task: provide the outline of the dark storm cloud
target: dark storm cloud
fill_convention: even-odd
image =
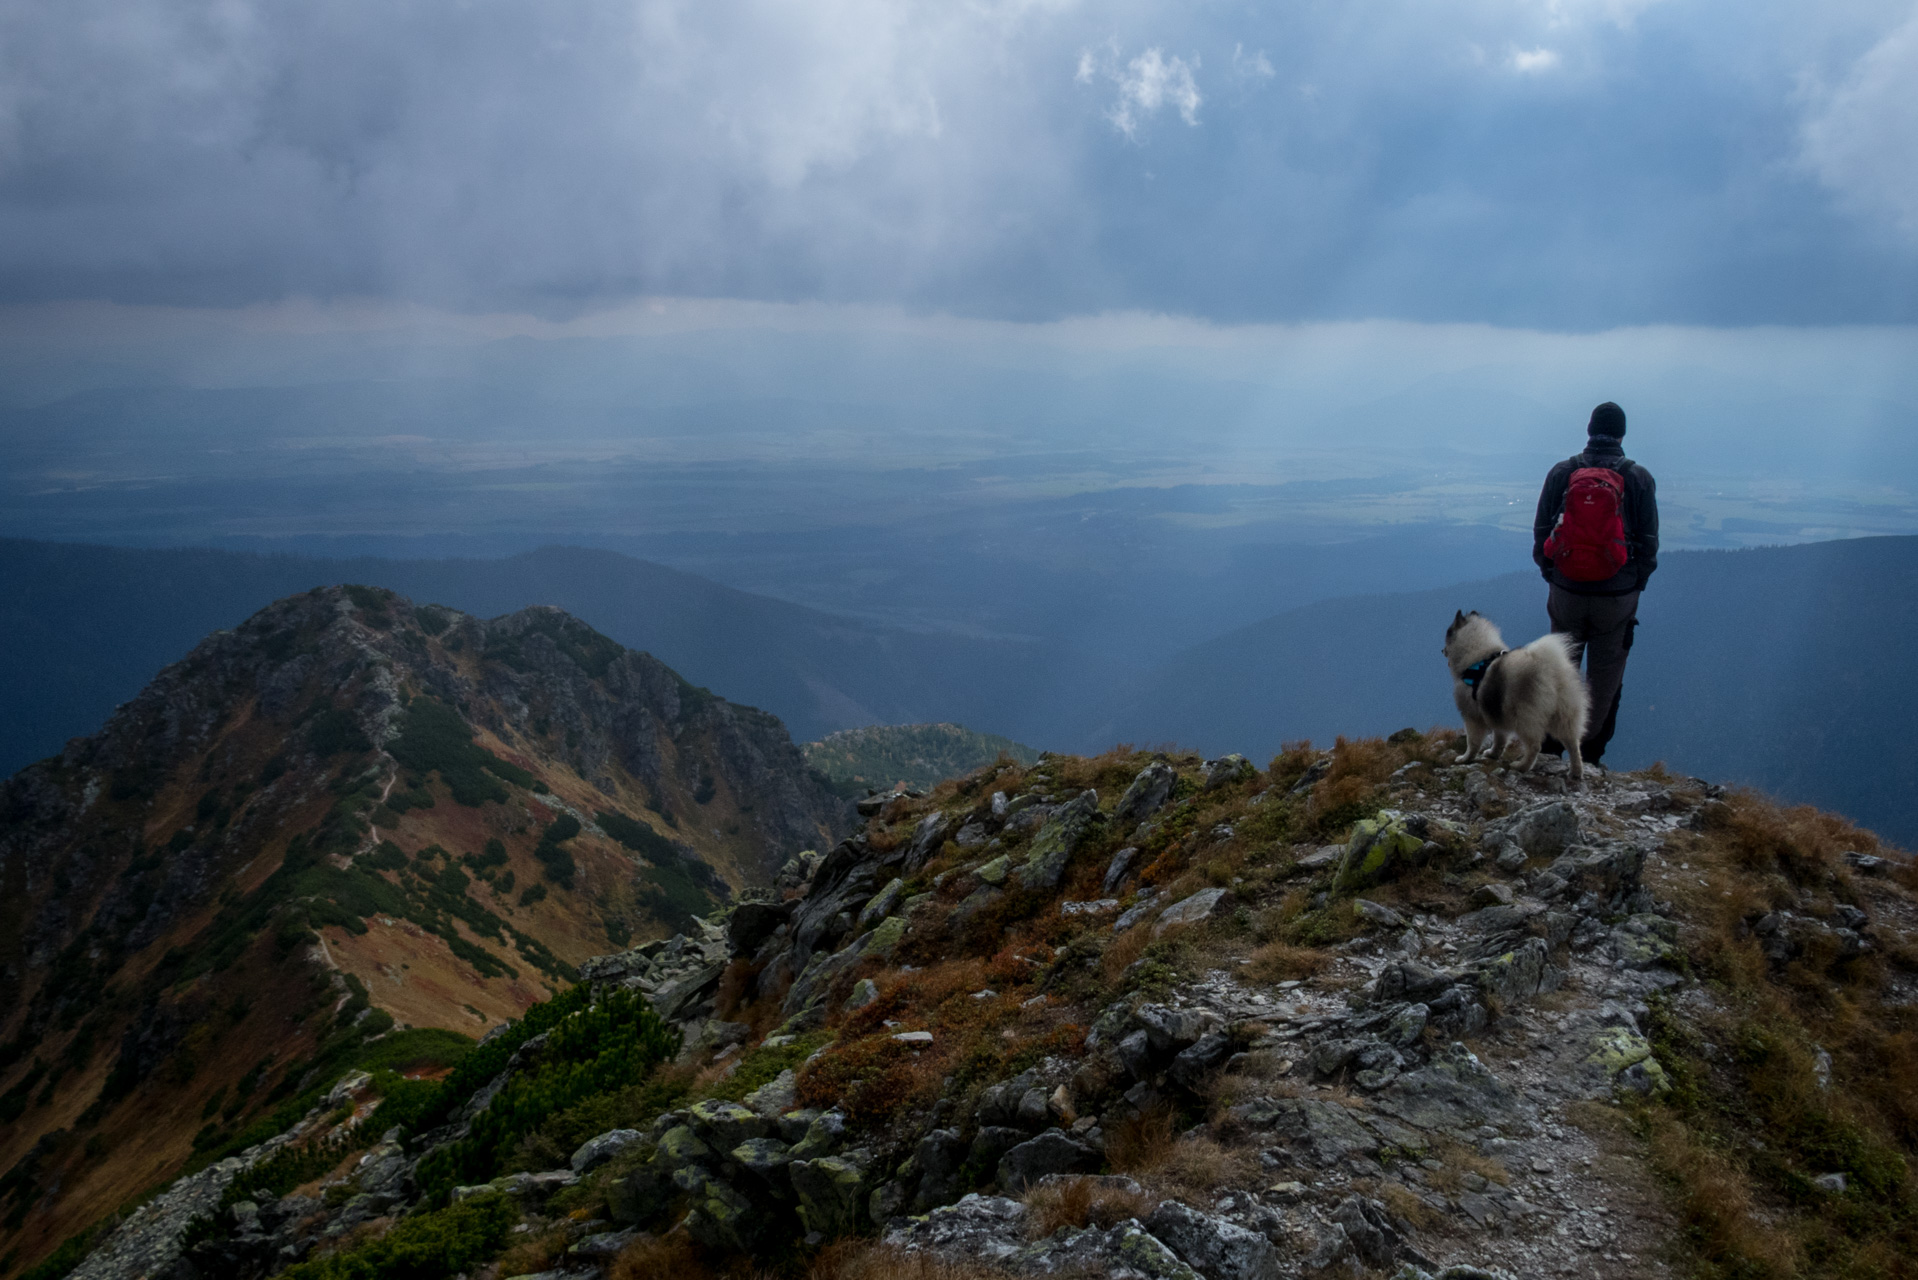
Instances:
[[[1818,6],[1595,0],[1295,5],[1268,12],[1234,5],[995,3],[511,0],[472,3],[77,0],[55,5],[12,2],[0,9],[0,298],[240,303],[302,294],[420,299],[454,307],[560,309],[643,293],[890,303],[1011,318],[1142,307],[1234,320],[1379,316],[1582,327],[1646,321],[1815,323],[1918,320],[1918,188],[1913,187],[1918,24],[1910,3]]]

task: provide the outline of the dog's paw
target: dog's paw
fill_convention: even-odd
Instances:
[[[1460,764],[1469,763],[1474,757],[1475,753],[1469,751],[1461,753],[1455,757],[1455,763]]]

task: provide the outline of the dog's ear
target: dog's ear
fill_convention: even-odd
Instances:
[[[1463,611],[1455,611],[1455,618],[1452,625],[1455,627],[1461,625],[1465,620],[1466,616]]]

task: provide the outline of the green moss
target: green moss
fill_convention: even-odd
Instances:
[[[297,1264],[280,1274],[287,1280],[444,1280],[478,1266],[500,1252],[519,1214],[510,1201],[499,1195],[480,1195],[445,1208],[407,1218],[379,1238],[333,1255]]]

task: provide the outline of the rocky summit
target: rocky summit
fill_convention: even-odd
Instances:
[[[1918,1220],[1908,1166],[1918,1113],[1918,918],[1911,861],[1840,820],[1666,772],[1592,775],[1578,790],[1555,761],[1529,775],[1455,762],[1457,735],[1406,731],[1387,740],[1291,747],[1269,764],[1129,751],[996,764],[924,795],[891,795],[849,839],[800,855],[672,936],[580,963],[577,984],[496,1030],[437,1080],[348,1075],[284,1133],[171,1185],[100,1238],[74,1274],[92,1277],[572,1276],[1145,1277],[1159,1279],[1909,1275]]]

